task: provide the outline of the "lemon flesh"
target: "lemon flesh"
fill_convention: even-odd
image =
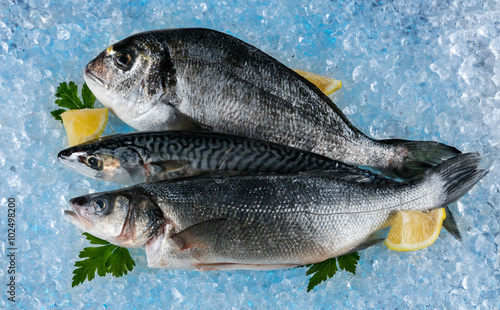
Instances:
[[[401,211],[396,214],[392,222],[391,228],[386,240],[385,243],[391,250],[400,251],[413,251],[427,247],[436,241],[439,235],[443,221],[446,217],[445,208],[439,208],[428,212],[414,211]]]
[[[317,74],[301,70],[294,70],[294,71],[308,80],[316,86],[324,93],[327,95],[329,95],[341,88],[342,84],[342,82],[341,81],[322,76]]]
[[[69,110],[61,114],[61,116],[68,138],[69,146],[73,146],[84,142],[98,138],[103,132],[107,122],[108,114],[107,108],[103,108],[99,109],[91,109]]]

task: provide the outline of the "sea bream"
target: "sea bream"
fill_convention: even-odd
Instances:
[[[250,45],[229,35],[214,30],[193,28],[149,31],[133,35],[107,48],[86,66],[84,76],[86,82],[99,101],[126,123],[138,130],[209,130],[269,141],[302,149],[353,165],[373,167],[404,178],[412,177],[446,159],[461,153],[456,149],[440,143],[398,140],[374,140],[355,128],[337,106],[313,84],[269,55]]]
[[[236,136],[207,132],[161,131],[159,132],[138,132],[109,136],[65,149],[58,154],[58,159],[69,167],[83,174],[96,179],[130,185],[147,182],[213,173],[239,174],[244,173],[293,173],[312,170],[328,170],[335,175],[343,175],[356,181],[377,184],[388,184],[391,180],[354,166],[348,165],[323,156],[279,144]]]
[[[334,177],[327,173],[317,171],[288,175],[205,176],[141,184],[136,186],[109,192],[92,194],[70,199],[74,211],[65,211],[66,218],[86,232],[120,246],[131,247],[145,247],[149,267],[155,268],[212,270],[217,269],[268,269],[285,268],[319,262],[365,248],[382,240],[376,236],[378,231],[388,226],[396,212],[403,210],[428,210],[444,206],[457,200],[478,182],[487,172],[478,168],[479,156],[475,154],[463,154],[448,160],[430,169],[414,179],[402,183],[386,185],[376,185],[354,182]]]

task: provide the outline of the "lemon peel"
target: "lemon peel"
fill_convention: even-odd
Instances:
[[[294,68],[294,71],[308,80],[316,86],[324,93],[327,95],[329,95],[341,88],[342,84],[342,82],[341,81],[322,76],[317,74],[306,71],[300,70],[295,70]]]
[[[425,248],[433,244],[438,237],[441,230],[443,220],[446,218],[446,213],[444,207],[427,212],[417,211],[399,211],[395,216],[392,222],[391,228],[386,240],[384,242],[389,249],[397,251],[413,251]]]
[[[108,108],[102,108],[100,109],[91,109],[69,110],[61,114],[61,116],[68,138],[69,146],[73,146],[88,141],[98,138],[102,133],[107,123],[108,113]]]

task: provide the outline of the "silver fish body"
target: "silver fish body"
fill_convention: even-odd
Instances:
[[[90,88],[100,101],[126,123],[139,130],[187,130],[206,129],[279,143],[320,154],[353,165],[374,167],[404,178],[409,178],[438,163],[459,153],[457,149],[433,142],[415,142],[400,140],[374,141],[354,127],[336,105],[314,85],[270,56],[254,47],[226,34],[206,29],[173,29],[139,33],[112,45],[86,66],[84,77]]]
[[[377,184],[386,184],[393,181],[364,170],[330,159],[326,157],[279,144],[236,136],[206,132],[164,131],[160,132],[138,132],[109,136],[63,150],[58,155],[59,160],[68,166],[83,174],[97,179],[131,185],[139,183],[199,175],[209,173],[227,174],[250,173],[294,173],[313,170],[328,170],[335,175],[350,176],[352,180]]]
[[[380,240],[372,240],[374,233],[387,226],[396,212],[402,210],[426,210],[438,208],[457,200],[487,173],[477,168],[479,157],[475,154],[464,154],[446,161],[412,180],[398,184],[382,185],[363,184],[333,177],[324,172],[307,172],[294,175],[259,175],[220,177],[201,177],[142,184],[126,189],[83,196],[71,200],[74,211],[66,211],[69,220],[86,231],[116,244],[128,246],[145,246],[149,266],[157,268],[190,268],[202,270],[219,269],[277,269],[318,262],[364,248]]]

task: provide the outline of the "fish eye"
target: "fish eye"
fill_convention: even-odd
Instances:
[[[86,165],[93,169],[98,170],[102,170],[103,166],[102,160],[96,156],[95,155],[91,155],[87,157],[84,159]]]
[[[92,201],[92,206],[96,213],[101,213],[105,211],[107,206],[106,201],[102,199],[96,199]]]
[[[132,67],[133,63],[132,55],[128,52],[117,52],[114,56],[114,62],[117,67],[122,70],[128,70]]]

